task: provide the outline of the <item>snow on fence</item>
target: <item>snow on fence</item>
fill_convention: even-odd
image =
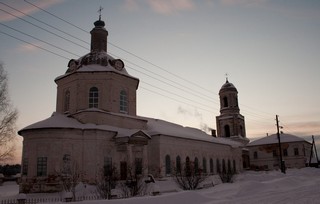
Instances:
[[[33,204],[42,203],[59,202],[66,202],[64,198],[58,197],[52,197],[48,198],[32,198],[20,199],[14,198],[1,200],[1,204]],[[93,200],[98,200],[102,199],[100,196],[92,195],[88,196],[77,196],[75,201]]]

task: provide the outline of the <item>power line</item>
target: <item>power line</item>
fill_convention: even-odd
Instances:
[[[15,31],[25,35],[39,41],[51,46],[61,50],[68,53],[78,57],[80,57],[80,56],[65,49],[61,48],[57,46],[47,42],[35,37],[23,32],[11,27],[4,24],[0,22],[1,25],[11,29]]]
[[[4,10],[0,8],[0,10],[10,15],[20,19],[21,20],[36,27],[49,33],[58,37],[74,44],[78,45],[78,46],[83,48],[87,50],[87,47],[85,47],[77,43],[72,41],[57,34],[48,30],[37,25],[18,16]]]
[[[120,47],[110,42],[107,43],[122,51],[130,55],[135,57],[140,60],[149,64],[169,74],[177,78],[195,86],[207,92],[212,93],[211,90],[205,89],[207,88],[202,87],[197,84],[178,75],[169,71],[168,70],[149,61],[135,54],[134,53]],[[27,3],[56,18],[78,29],[84,32],[88,33],[89,32],[76,25],[48,11],[26,0],[23,0]],[[270,116],[273,116],[273,114],[267,113],[256,109],[258,111],[262,113],[266,114]],[[254,108],[250,107],[240,103],[241,106],[247,107],[251,109],[255,109]],[[254,116],[259,118],[259,114],[253,113],[258,116]],[[218,104],[220,103],[218,102],[213,102]],[[249,111],[247,111],[252,113],[254,112]],[[214,93],[217,95],[219,94]],[[141,65],[140,68],[142,68]]]
[[[165,72],[190,84],[192,84],[208,92],[212,93],[210,90],[206,89],[191,81],[183,78],[178,75],[171,72],[137,55],[112,43],[110,42],[107,43],[137,58],[138,59],[143,61]],[[25,2],[39,9],[56,18],[74,27],[87,33],[89,33],[89,32],[85,30],[78,26],[77,26],[70,22],[65,20],[66,19],[61,18],[54,14],[26,0],[25,1]],[[254,117],[258,118],[262,115],[257,114],[254,112],[243,109],[241,109],[245,112],[246,112]],[[143,69],[163,78],[167,80],[169,80],[160,75],[142,67],[136,64],[129,61],[127,61]],[[37,20],[47,25],[60,31],[60,29],[58,29],[44,22]],[[177,84],[183,87],[187,88],[189,91],[189,88],[176,82],[173,83]],[[245,106],[251,109],[254,109],[250,107],[242,104],[240,105]],[[214,103],[219,104],[218,102],[213,101]],[[37,18],[31,17],[35,20]],[[71,35],[67,34],[70,36],[74,37],[76,37]],[[16,16],[14,16],[20,19],[22,19]],[[78,45],[77,43],[71,42],[73,43]],[[150,74],[146,76],[150,77]],[[197,93],[197,90],[193,92]],[[174,81],[170,80],[169,81],[173,82]],[[84,42],[83,40],[80,41]],[[173,87],[177,88],[176,86]],[[209,100],[208,99],[205,99],[205,100]],[[209,99],[210,100],[212,100],[213,99]],[[263,111],[258,111],[261,112]],[[269,119],[264,119],[267,120]]]
[[[89,32],[85,30],[80,27],[77,26],[59,17],[54,14],[51,14],[53,13],[46,11],[48,10],[43,9],[40,7],[39,7],[36,5],[26,0],[24,0],[25,2],[37,8],[50,15],[58,19],[59,19],[64,22],[85,32],[87,33]]]
[[[9,5],[2,2],[0,2],[2,4],[22,14],[39,22],[56,30],[60,31],[60,32],[65,34],[78,40],[87,44],[89,44],[88,42],[81,39],[64,31],[60,29],[45,22],[25,13],[20,10],[17,9]]]
[[[67,58],[61,55],[47,49],[34,44],[21,39],[11,35],[2,31],[0,31],[0,33],[4,34],[10,37],[23,42],[38,48],[48,52],[55,55],[63,58],[69,60],[69,58]]]

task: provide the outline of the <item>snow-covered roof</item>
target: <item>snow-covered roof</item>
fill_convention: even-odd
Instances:
[[[214,137],[198,129],[190,127],[184,127],[180,125],[162,120],[159,119],[147,118],[148,122],[148,127],[147,132],[148,130],[149,135],[157,135],[161,134],[162,135],[173,136],[183,138],[198,140],[215,143],[230,145],[234,147],[238,147],[241,146],[241,143],[225,138],[222,138]]]
[[[137,129],[131,129],[121,128],[113,126],[107,125],[85,124],[81,123],[77,120],[66,115],[58,113],[53,113],[51,117],[28,126],[19,131],[20,136],[22,131],[36,129],[44,129],[48,128],[61,129],[65,128],[72,129],[96,129],[100,130],[111,131],[117,133],[117,137],[127,137],[132,135],[139,131],[141,131],[147,135],[152,137],[152,135],[164,135],[190,139],[203,141],[221,144],[228,145],[233,147],[237,147],[241,146],[241,143],[225,138],[220,138],[214,137],[198,129],[189,127],[184,127],[180,125],[169,122],[163,120],[136,116],[140,119],[147,120],[147,129],[143,130]]]
[[[46,119],[30,125],[22,129],[18,132],[20,134],[22,131],[36,129],[44,129],[48,128],[59,129],[79,129],[83,130],[88,129],[86,130],[93,129],[111,131],[117,133],[117,137],[125,137],[130,136],[139,131],[141,131],[147,135],[148,135],[145,131],[137,129],[131,129],[121,128],[113,126],[107,125],[98,125],[90,123],[84,124],[73,118],[66,116],[66,115],[54,112],[51,117],[50,117]]]
[[[68,64],[68,69],[64,75],[58,76],[55,80],[55,81],[60,79],[75,72],[114,72],[128,77],[137,79],[129,74],[126,69],[124,65],[124,63],[122,69],[116,69],[114,65],[113,64],[114,61],[119,60],[114,58],[104,51],[101,51],[97,52],[91,52],[76,60],[77,59],[71,59]]]
[[[278,139],[277,134],[272,134],[274,135],[267,136],[263,138],[255,140],[255,141],[250,142],[247,146],[265,145],[266,144],[274,144],[278,143]],[[304,139],[297,136],[283,133],[284,134],[280,134],[280,139],[281,143],[288,142],[307,142]]]

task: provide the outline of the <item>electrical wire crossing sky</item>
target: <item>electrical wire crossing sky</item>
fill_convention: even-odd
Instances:
[[[14,105],[19,111],[18,129],[48,117],[55,111],[56,99],[56,85],[53,80],[66,72],[69,59],[77,59],[90,51],[90,31],[93,27],[93,23],[100,18],[104,21],[109,34],[107,52],[113,57],[122,59],[129,74],[140,79],[137,95],[137,111],[138,115],[161,119],[187,126],[198,128],[209,133],[211,129],[216,129],[216,118],[220,113],[219,90],[227,79],[234,84],[238,91],[240,111],[245,117],[247,137],[252,140],[277,132],[275,118],[278,114],[280,123],[283,132],[303,137],[311,142],[311,135],[315,136],[316,144],[320,144],[320,96],[318,92],[320,85],[320,1],[307,0],[303,1],[295,0],[248,0],[244,1],[232,0],[120,0],[99,1],[69,0],[49,0],[45,1],[35,0],[1,0],[0,5],[0,59],[8,73],[9,81],[9,94]]]

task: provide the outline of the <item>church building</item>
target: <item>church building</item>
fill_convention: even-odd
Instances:
[[[225,171],[239,172],[243,170],[243,152],[242,147],[249,141],[246,137],[244,117],[240,113],[238,103],[238,92],[234,85],[227,80],[219,92],[221,104],[220,116],[217,116],[217,136],[208,134],[198,129],[183,126],[159,119],[145,117],[136,115],[137,92],[139,87],[139,79],[129,74],[123,61],[110,56],[107,49],[107,42],[108,32],[105,28],[105,23],[100,19],[94,23],[94,27],[91,31],[91,48],[89,53],[78,59],[71,59],[65,73],[55,79],[57,86],[56,111],[48,118],[25,127],[18,132],[23,138],[22,171],[22,181],[20,185],[20,192],[47,192],[56,190],[59,182],[58,174],[74,168],[80,173],[81,181],[86,183],[95,184],[99,180],[104,168],[115,168],[121,180],[126,180],[130,171],[143,176],[151,174],[156,178],[171,176],[175,169],[180,169],[183,164],[192,162],[206,174],[215,174]]]

